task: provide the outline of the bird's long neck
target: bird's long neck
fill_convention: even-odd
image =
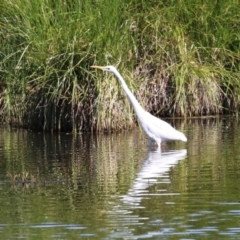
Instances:
[[[126,94],[134,109],[137,116],[140,118],[141,115],[138,115],[142,112],[145,111],[141,106],[137,100],[128,87],[121,75],[118,72],[116,73],[115,74],[119,82],[122,86]]]

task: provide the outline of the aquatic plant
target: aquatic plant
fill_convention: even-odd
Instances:
[[[90,71],[89,66],[93,64],[105,65],[110,64],[118,66],[142,105],[153,114],[159,116],[188,116],[230,113],[237,113],[239,109],[240,88],[239,84],[240,56],[239,1],[221,1],[206,3],[191,1],[142,1],[130,0],[126,2],[104,0],[98,1],[50,0],[1,0],[0,7],[0,104],[2,118],[10,124],[25,127],[32,130],[59,131],[109,131],[129,128],[135,125],[135,119],[131,109],[116,81],[111,77]]]

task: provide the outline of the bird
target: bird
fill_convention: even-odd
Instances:
[[[129,100],[132,105],[139,122],[143,130],[148,137],[148,146],[150,149],[152,145],[155,140],[159,150],[161,148],[161,144],[163,141],[176,140],[180,140],[187,143],[187,139],[185,135],[181,132],[172,127],[170,124],[151,114],[144,109],[137,100],[133,93],[131,92],[122,76],[121,75],[115,67],[110,65],[111,66],[91,66],[91,68],[100,69],[107,72],[114,74],[120,84],[125,92]]]

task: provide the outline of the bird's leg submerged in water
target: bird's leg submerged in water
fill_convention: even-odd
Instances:
[[[157,146],[158,144],[158,149],[161,149],[161,139],[157,139],[159,140],[156,140]]]

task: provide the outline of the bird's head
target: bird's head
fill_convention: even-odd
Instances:
[[[101,70],[114,73],[116,72],[116,68],[113,66],[91,66],[91,68],[101,69]]]

